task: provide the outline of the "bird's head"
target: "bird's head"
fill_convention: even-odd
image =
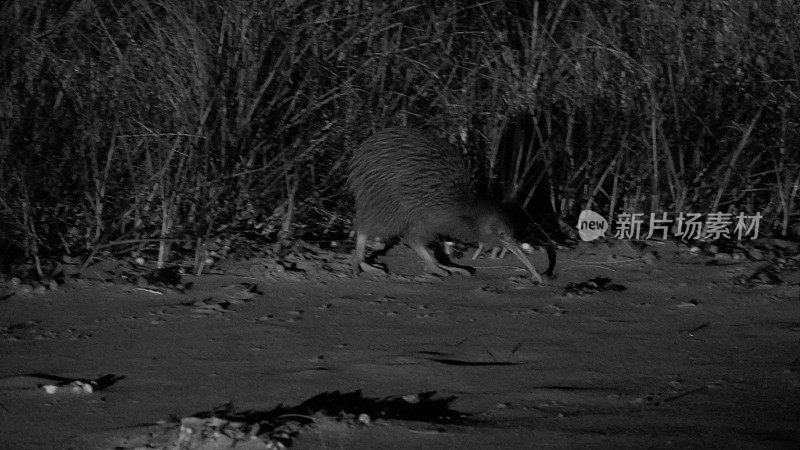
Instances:
[[[532,278],[535,282],[542,283],[542,279],[531,262],[523,252],[518,241],[515,239],[511,222],[506,214],[498,207],[492,204],[481,204],[476,207],[474,216],[476,232],[478,241],[486,247],[491,248],[498,246],[502,246],[512,253],[523,263],[530,273]]]

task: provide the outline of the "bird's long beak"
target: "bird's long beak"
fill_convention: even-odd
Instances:
[[[508,238],[510,239],[500,241],[504,247],[516,256],[525,266],[530,272],[532,281],[537,284],[542,284],[543,280],[536,270],[534,266],[523,252],[520,247],[519,243],[516,240]]]

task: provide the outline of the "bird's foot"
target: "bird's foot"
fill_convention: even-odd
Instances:
[[[428,273],[442,277],[457,274],[468,276],[472,274],[467,270],[460,267],[449,266],[441,263],[437,263],[433,265],[424,265],[424,271]]]
[[[358,263],[353,265],[353,276],[357,277],[361,272],[369,274],[379,274],[384,275],[388,273],[386,269],[380,265],[367,263],[367,262],[362,261]]]

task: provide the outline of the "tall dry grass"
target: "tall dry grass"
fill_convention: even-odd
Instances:
[[[376,128],[396,124],[424,127],[462,147],[473,164],[479,190],[569,219],[588,205],[606,213],[625,211],[758,211],[766,216],[762,231],[784,235],[797,220],[800,161],[798,150],[799,6],[792,2],[648,2],[495,1],[483,2],[226,0],[53,2],[11,0],[0,9],[0,224],[3,242],[19,244],[31,258],[56,253],[87,255],[155,245],[162,265],[176,248],[188,249],[224,234],[282,244],[294,237],[347,229],[350,202],[342,183],[349,150]]]

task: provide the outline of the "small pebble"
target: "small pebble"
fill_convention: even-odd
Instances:
[[[402,398],[403,400],[408,403],[413,404],[419,403],[419,399],[418,395],[414,394],[403,395]]]

